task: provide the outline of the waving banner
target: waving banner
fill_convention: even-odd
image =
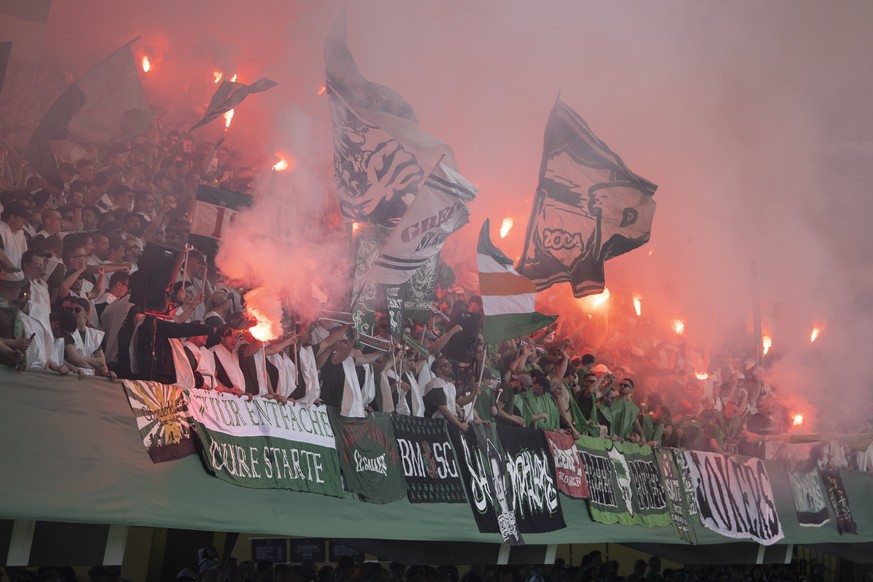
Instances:
[[[578,442],[590,493],[589,504],[592,520],[608,524],[639,525],[654,527],[671,525],[665,493],[659,477],[657,465],[651,447],[590,437],[582,437]]]
[[[585,121],[565,103],[557,101],[547,121],[539,182],[528,227],[523,255],[517,271],[534,282],[539,292],[559,282],[570,282],[577,298],[602,292],[605,286],[604,262],[640,246],[648,241],[655,210],[654,193],[658,186],[630,171],[621,159],[593,133]]]
[[[123,386],[136,421],[144,445],[152,461],[156,463],[179,459],[196,452],[196,446],[192,436],[187,403],[184,391],[177,387],[149,381],[139,381],[123,380]]]
[[[821,469],[819,472],[837,521],[837,529],[840,534],[847,533],[857,534],[857,526],[852,516],[847,495],[840,476],[838,469]]]
[[[568,433],[561,431],[545,431],[545,436],[549,445],[554,463],[559,491],[572,498],[585,499],[591,497],[579,453],[574,440]]]
[[[701,520],[706,528],[727,537],[753,539],[763,545],[772,545],[784,537],[776,506],[771,484],[762,460],[754,458],[743,462],[737,459],[719,454],[699,451],[685,450],[683,454],[687,462]]]
[[[494,426],[475,425],[466,433],[462,433],[453,426],[449,427],[450,434],[456,449],[459,453],[459,460],[469,502],[479,531],[483,533],[500,533],[504,542],[513,545],[523,545],[524,541],[521,535],[513,508],[515,504],[512,488],[507,474],[504,454]]]
[[[799,525],[803,527],[820,527],[829,522],[829,515],[824,494],[821,487],[821,483],[817,471],[812,470],[807,472],[795,471],[788,471],[788,475]]]
[[[305,407],[294,404],[282,405],[275,401],[256,397],[251,400],[233,395],[209,390],[189,390],[189,407],[197,434],[202,444],[201,456],[208,471],[218,478],[243,487],[278,489],[317,493],[339,497],[343,496],[333,432],[324,406]]]
[[[560,505],[555,467],[543,431],[531,429],[505,426],[497,426],[497,433],[504,452],[506,468],[512,489],[513,508],[520,530],[524,533],[536,533],[554,531],[566,527]]]
[[[655,454],[660,472],[662,481],[666,495],[668,508],[676,535],[685,542],[691,544],[697,543],[697,539],[691,523],[688,507],[687,498],[681,478],[680,470],[676,466],[671,449],[659,448],[655,449]]]
[[[445,421],[441,419],[423,418],[396,414],[391,416],[395,435],[407,488],[407,495],[411,503],[464,503],[466,499],[457,461],[457,456],[447,433]]]
[[[439,161],[454,165],[453,153],[446,143],[421,131],[413,108],[402,96],[387,87],[369,81],[360,72],[347,46],[344,17],[340,17],[334,24],[325,42],[326,89],[334,139],[334,171],[342,213],[347,221],[369,222],[386,226],[395,224],[403,215]]]
[[[358,494],[362,501],[382,504],[399,500],[406,496],[407,491],[390,416],[385,413],[373,413],[364,418],[350,418],[339,415],[332,407],[329,411],[330,422],[337,436],[339,459],[346,485],[349,490]]]

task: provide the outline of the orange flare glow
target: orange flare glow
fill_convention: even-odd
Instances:
[[[814,327],[811,332],[810,337],[810,343],[814,343],[818,338],[822,330],[818,327]]]
[[[149,72],[151,68],[151,64],[149,59],[147,56],[143,56],[141,62],[143,71],[147,73],[148,72]]]
[[[709,378],[709,374],[707,372],[695,371],[694,373],[695,377],[699,380],[706,380]]]
[[[231,77],[230,82],[236,82],[237,80],[238,75],[235,72],[234,75]]]
[[[796,427],[802,425],[804,419],[803,415],[798,413],[793,415],[792,426]]]
[[[684,321],[677,319],[672,322],[672,328],[676,335],[683,335],[685,330],[685,326]]]
[[[230,127],[234,114],[234,109],[231,109],[222,115],[225,118],[226,122],[225,128],[227,129]]]
[[[576,304],[584,311],[588,312],[598,309],[607,302],[611,295],[609,289],[605,287],[601,293],[576,299]],[[588,316],[591,317],[590,312]]]
[[[357,233],[360,227],[360,225],[358,222],[354,221],[351,226],[352,226],[352,232],[353,234]]]
[[[287,160],[283,158],[282,158],[273,166],[273,170],[278,171],[276,172],[281,172],[288,169],[289,168],[289,164]]]
[[[252,309],[251,314],[258,322],[248,329],[254,338],[260,341],[269,341],[279,337],[281,326],[269,320],[263,313],[256,309]]]
[[[763,355],[767,355],[772,346],[772,337],[768,335],[762,335],[762,345]]]
[[[608,288],[604,288],[603,292],[597,295],[592,296],[592,307],[596,308],[606,302],[610,298],[611,294]]]
[[[214,83],[219,83],[223,77],[223,72],[219,70],[217,70],[213,72],[214,79]]]
[[[322,85],[319,89],[317,93],[318,96],[323,95],[326,91],[326,86],[324,85]]]
[[[638,317],[641,316],[641,299],[642,299],[640,295],[635,294],[634,296],[633,294],[633,303],[635,312]]]
[[[507,217],[503,219],[500,230],[500,238],[502,239],[506,237],[510,231],[513,226],[514,222],[512,218]]]

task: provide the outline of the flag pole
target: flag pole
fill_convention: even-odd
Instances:
[[[481,392],[481,384],[484,374],[485,361],[487,357],[487,344],[483,344],[483,354],[482,361],[480,367],[479,377],[476,386]],[[471,413],[474,413],[474,407],[479,394],[473,396],[473,400],[471,402]]]
[[[524,265],[528,252],[533,226],[544,202],[544,197],[540,193],[538,187],[535,195],[530,218],[526,227],[525,239],[522,254],[516,269],[519,274],[524,274]],[[547,164],[548,156],[548,149],[545,136],[549,135],[549,125],[547,120],[542,159],[539,174],[539,182],[543,178]],[[552,111],[548,117],[551,118],[560,99],[560,91],[559,89]]]
[[[760,368],[762,364],[762,326],[758,282],[757,267],[757,263],[756,259],[752,259],[750,266],[751,272],[751,288],[753,312],[753,321],[755,337],[755,356],[756,372],[760,373]]]

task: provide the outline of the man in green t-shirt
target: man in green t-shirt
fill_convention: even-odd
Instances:
[[[526,424],[529,427],[552,431],[560,429],[560,417],[557,404],[550,394],[551,382],[546,376],[538,376],[533,382],[531,389],[518,395],[525,405],[523,412]]]
[[[499,424],[522,427],[526,426],[524,415],[519,406],[525,407],[518,395],[530,389],[533,380],[529,374],[517,374],[513,373],[508,375],[508,381],[504,382],[498,386],[490,412],[490,416]]]

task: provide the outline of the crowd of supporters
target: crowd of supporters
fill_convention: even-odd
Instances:
[[[685,348],[652,332],[644,344],[632,346],[609,337],[594,348],[576,314],[561,314],[559,325],[528,338],[485,347],[481,334],[482,302],[473,290],[454,286],[437,289],[434,315],[422,324],[409,320],[393,327],[387,314],[377,315],[373,337],[360,337],[343,317],[296,313],[289,307],[284,336],[264,343],[252,336],[244,304],[245,289],[225,278],[214,263],[214,248],[191,246],[190,226],[200,183],[251,194],[256,172],[243,153],[224,146],[223,140],[200,142],[161,117],[151,132],[133,142],[111,147],[58,146],[59,174],[50,181],[35,173],[24,156],[31,131],[8,121],[0,132],[0,363],[22,370],[47,369],[65,375],[156,380],[188,388],[199,387],[308,405],[321,402],[340,408],[344,415],[361,417],[374,410],[443,418],[464,430],[470,423],[491,422],[680,447],[762,456],[767,436],[785,432],[791,424],[790,412],[777,390],[765,383],[761,368],[740,357],[711,358],[711,377],[703,382],[693,375]],[[160,316],[130,299],[149,282],[149,273],[139,270],[149,242],[176,249],[184,259],[168,295],[170,311]],[[869,453],[846,456],[840,450],[827,451],[844,465],[873,471]]]

